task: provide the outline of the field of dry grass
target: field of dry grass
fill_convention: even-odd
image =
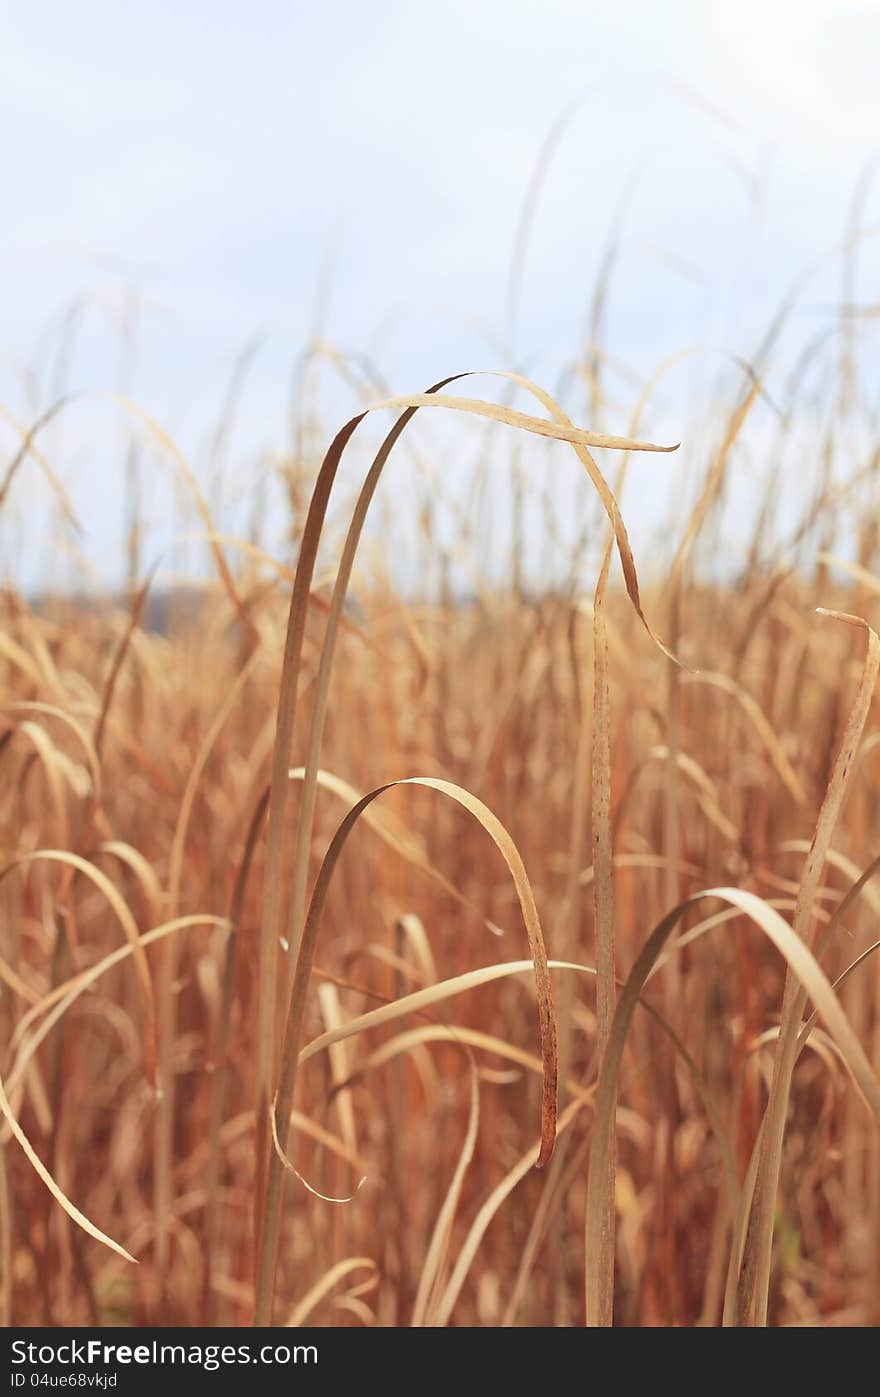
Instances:
[[[136,577],[124,603],[30,603],[10,585],[1,597],[0,872],[0,1318],[4,1324],[313,1323],[322,1325],[873,1324],[880,1320],[880,999],[875,872],[878,806],[876,428],[846,349],[828,379],[821,437],[804,469],[793,546],[775,551],[758,529],[727,581],[696,565],[700,548],[725,551],[719,513],[749,415],[761,408],[772,335],[717,409],[715,436],[669,524],[671,566],[630,552],[625,474],[643,442],[639,410],[612,414],[590,361],[577,422],[597,412],[620,439],[577,430],[547,394],[473,377],[393,405],[388,436],[370,465],[352,420],[320,460],[286,460],[291,536],[283,559],[220,537],[199,486],[178,460],[214,569],[197,603],[172,591],[160,630],[146,624],[153,575]],[[361,527],[382,470],[412,416],[455,416],[463,440],[482,432],[488,466],[505,478],[513,449],[552,451],[555,470],[583,475],[584,543],[551,587],[523,583],[519,556],[547,542],[515,535],[506,582],[471,567],[469,589],[408,587],[357,560]],[[47,464],[34,431],[5,472],[2,498]],[[448,548],[425,515],[416,527],[427,574],[443,577]],[[845,415],[856,416],[869,448],[827,470]],[[776,412],[779,445],[800,411],[795,390]],[[346,486],[330,491],[344,453]]]

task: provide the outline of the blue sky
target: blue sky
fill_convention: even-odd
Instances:
[[[0,150],[5,214],[0,227],[0,403],[29,421],[59,383],[81,390],[116,388],[120,378],[120,318],[133,287],[140,298],[130,390],[163,423],[197,467],[237,354],[260,335],[230,455],[252,463],[261,447],[285,446],[291,370],[320,309],[322,332],[339,345],[369,353],[395,391],[407,391],[460,366],[520,364],[551,385],[582,344],[590,289],[617,209],[629,189],[606,321],[609,348],[638,375],[684,344],[699,342],[748,354],[793,274],[844,235],[853,191],[877,144],[880,3],[843,0],[666,0],[661,4],[574,0],[377,3],[104,3],[35,3],[2,6]],[[119,569],[120,420],[108,402],[87,396],[44,441],[88,520],[84,548],[104,580]],[[521,207],[542,143],[566,105],[573,107],[547,170],[526,257],[519,310],[511,337],[507,301],[511,260]],[[17,484],[10,568],[54,572],[48,546],[25,543],[21,519],[30,500],[48,509],[34,473]],[[839,292],[839,270],[831,262],[812,284],[798,313],[805,341]],[[62,373],[58,358],[63,316],[80,297],[87,306]],[[869,244],[860,259],[860,293],[876,302],[876,250]],[[867,194],[864,219],[880,221],[880,183]],[[171,526],[156,503],[157,539]],[[16,444],[8,431],[0,439],[4,460]],[[330,395],[329,415],[348,406]]]

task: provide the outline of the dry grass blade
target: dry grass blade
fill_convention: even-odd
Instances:
[[[351,1203],[360,1191],[367,1178],[366,1174],[360,1175],[354,1193],[340,1197],[332,1196],[322,1192],[313,1186],[295,1166],[286,1154],[280,1143],[278,1136],[276,1114],[273,1106],[271,1120],[273,1144],[274,1150],[285,1170],[296,1177],[297,1179],[311,1195],[326,1203],[340,1205]]]
[[[500,374],[533,394],[552,413],[553,422],[473,400],[437,396],[454,378],[437,383],[425,394],[379,406],[402,406],[406,409],[387,435],[372,465],[357,500],[339,566],[325,631],[311,725],[293,870],[288,939],[290,949],[284,989],[285,1000],[291,996],[304,930],[303,914],[319,758],[335,647],[353,563],[369,505],[389,455],[410,418],[419,407],[439,405],[487,417],[572,444],[599,495],[614,530],[629,596],[639,618],[660,648],[665,649],[653,634],[642,610],[634,561],[623,522],[613,495],[588,450],[589,444],[639,450],[651,444],[578,431],[547,392],[517,374]],[[343,451],[364,414],[360,415],[339,432],[324,460],[312,497],[303,537],[288,621],[270,799],[268,853],[260,966],[261,999],[257,1081],[259,1131],[257,1167],[258,1185],[265,1176],[269,1129],[270,1072],[274,1039],[274,967],[280,892],[282,830],[286,796],[280,782],[290,755],[307,600],[329,495]],[[278,1223],[277,1214],[278,1179],[265,1192],[268,1220],[262,1214],[262,1189],[257,1188],[258,1271],[265,1279],[256,1286],[258,1314],[264,1322],[269,1302],[265,1275],[275,1264],[267,1259],[267,1250],[274,1254]]]
[[[667,446],[576,428],[567,423],[540,418],[500,405],[479,400],[435,393],[405,395],[391,398],[372,404],[369,410],[434,407],[480,416],[542,436],[582,446],[628,451],[641,451],[667,453],[678,450],[678,444]],[[523,384],[528,381],[515,374],[502,375]]]
[[[0,1144],[0,1327],[8,1328],[11,1322],[12,1278],[12,1221],[5,1151],[4,1147]]]
[[[479,823],[494,842],[507,866],[514,884],[531,952],[537,998],[543,1079],[538,1167],[544,1165],[552,1154],[555,1137],[558,1061],[557,1031],[546,950],[532,890],[520,854],[506,829],[482,801],[454,783],[431,777],[419,777],[390,783],[371,792],[354,806],[337,832],[325,858],[313,896],[309,915],[310,929],[315,937],[327,884],[344,843],[362,812],[379,796],[393,787],[413,785],[436,791],[457,803]]]
[[[373,830],[382,841],[397,854],[422,872],[439,886],[445,894],[478,916],[493,934],[499,934],[499,928],[481,914],[472,901],[468,898],[436,868],[432,865],[414,839],[407,832],[394,828],[390,822],[368,807],[363,814],[364,823]],[[330,792],[351,806],[361,800],[363,794],[334,773],[320,769],[315,775],[318,787]],[[301,781],[305,779],[305,767],[292,768],[289,774],[291,780]]]
[[[436,1328],[447,1325],[486,1231],[504,1201],[536,1164],[536,1147],[532,1147],[505,1176],[493,1190],[480,1209],[467,1235],[448,1281],[436,1305],[431,1322]],[[584,1105],[583,1101],[573,1101],[561,1114],[558,1121],[557,1138],[564,1133]]]
[[[607,1049],[614,1009],[616,989],[613,884],[613,842],[611,818],[611,762],[607,632],[604,613],[605,597],[611,554],[611,542],[609,538],[596,586],[593,613],[593,714],[592,803],[594,874],[594,906],[597,978],[597,1052],[601,1061]],[[612,1138],[605,1165],[603,1216],[599,1249],[591,1263],[599,1277],[599,1323],[610,1325],[612,1316],[615,1245],[615,1179],[616,1161],[615,1142]]]
[[[412,1327],[420,1327],[433,1323],[433,1314],[442,1280],[452,1230],[466,1172],[473,1158],[479,1123],[479,1083],[472,1057],[468,1051],[470,1074],[470,1104],[465,1137],[448,1190],[437,1218],[421,1273],[412,1313]]]
[[[135,920],[127,904],[115,886],[103,872],[81,856],[65,850],[44,849],[16,857],[0,871],[0,880],[4,879],[16,868],[28,866],[36,861],[57,862],[86,876],[99,890],[107,900],[119,922],[128,943],[128,949],[132,955],[143,998],[145,1020],[144,1049],[148,1075],[155,1086],[156,1078],[156,1014],[151,974]]]
[[[93,804],[100,804],[101,782],[100,766],[97,749],[80,721],[70,713],[54,704],[32,700],[17,702],[9,705],[8,712],[12,713],[23,712],[41,714],[55,718],[74,734],[84,753],[91,781],[91,799]]]
[[[734,1213],[735,1222],[729,1261],[723,1312],[723,1323],[726,1328],[735,1325],[738,1283],[760,1160],[763,1147],[767,1119],[766,1112],[753,1147],[738,1207]],[[843,900],[835,910],[824,933],[816,947],[817,958],[821,957],[852,905],[871,879],[880,869],[879,856],[865,870],[851,887]],[[852,961],[832,984],[834,991],[843,984],[867,958],[880,948],[880,942],[874,942]],[[807,1045],[818,1017],[818,1011],[814,1010],[804,1022],[798,1035],[796,1061]],[[778,1042],[780,1032],[779,1028],[771,1031],[772,1037]]]
[[[320,1303],[341,1280],[355,1271],[362,1270],[376,1271],[376,1264],[371,1258],[358,1256],[347,1258],[337,1263],[329,1269],[303,1298],[293,1310],[285,1327],[301,1327]]]
[[[874,1324],[880,1292],[880,1003],[876,815],[880,805],[879,648],[870,630],[880,589],[880,454],[857,245],[865,239],[866,179],[854,200],[834,314],[797,344],[796,283],[754,360],[699,346],[674,351],[657,367],[609,350],[612,274],[665,252],[612,226],[586,294],[579,353],[562,364],[553,395],[519,373],[463,375],[399,398],[367,357],[328,344],[323,290],[290,384],[289,435],[259,447],[239,405],[252,345],[239,356],[202,440],[175,443],[126,398],[99,446],[92,421],[51,410],[94,343],[79,340],[84,297],[41,340],[20,384],[30,431],[1,411],[0,515],[9,543],[0,619],[0,1054],[5,1102],[47,1175],[142,1263],[90,1243],[19,1150],[11,1122],[0,1113],[0,1317],[9,1324],[326,1325],[573,1325],[599,1325]],[[111,502],[86,491],[119,451],[125,580],[109,591],[105,565],[73,531],[72,490],[94,524]],[[155,337],[136,335],[137,294],[122,309],[119,387],[128,392]],[[513,318],[546,148],[527,198],[510,281]],[[350,400],[352,417],[331,441],[322,409]],[[646,540],[638,572],[622,509]],[[470,953],[502,928],[522,943]],[[205,403],[199,393],[181,425],[190,434]],[[653,454],[680,435],[689,443],[679,456]],[[819,602],[850,624],[816,623]],[[49,502],[33,539],[31,499]]]
[[[803,805],[806,799],[804,788],[772,727],[754,698],[735,680],[724,674],[702,670],[685,678],[685,683],[701,683],[713,686],[735,698],[763,744],[780,779],[798,804]]]
[[[409,1014],[421,1014],[438,1004],[465,992],[514,975],[534,974],[534,963],[530,960],[518,960],[493,964],[452,977],[410,993],[349,1020],[335,1029],[323,1033],[305,1045],[299,1053],[299,1063],[303,1064],[336,1043],[360,1033],[395,1021]],[[549,968],[569,970],[592,977],[596,975],[595,968],[585,965],[553,960],[548,962]]]
[[[397,1056],[425,1043],[450,1043],[484,1051],[502,1058],[539,1075],[544,1071],[540,1058],[492,1034],[462,1026],[451,1027],[440,1024],[431,1024],[401,1032],[372,1051],[345,1079],[334,1086],[331,1097],[341,1090],[349,1087],[373,1071],[394,1060]],[[592,1091],[570,1077],[565,1085],[568,1092],[584,1101],[591,1099]],[[524,973],[532,968],[530,962],[518,962],[507,966],[508,971],[518,965]],[[312,1046],[308,1045],[300,1054],[300,1063],[304,1060]],[[561,963],[550,961],[551,968],[559,968]],[[447,987],[455,982],[446,981]],[[588,967],[580,967],[586,972]]]
[[[117,646],[109,667],[104,687],[100,711],[95,725],[94,736],[94,748],[100,754],[107,721],[119,677],[134,634],[139,626],[145,602],[156,571],[155,566],[143,580],[132,601],[128,624]]]
[[[530,973],[533,968],[529,960],[492,965],[441,981],[358,1016],[312,1040],[300,1052],[299,1059],[302,1064],[341,1041],[391,1023],[409,1015],[424,1015],[438,1005],[469,991],[512,976]],[[449,1042],[491,1052],[540,1075],[543,1071],[541,1060],[492,1035],[460,1025],[449,1027],[433,1023],[427,1026],[402,1032],[373,1051],[346,1081],[337,1085],[337,1090],[351,1085],[371,1071],[384,1065],[400,1054],[428,1042]],[[731,1210],[735,1212],[739,1196],[739,1189],[731,1145],[712,1093],[691,1054],[665,1019],[651,1004],[640,998],[638,1002],[669,1039],[682,1064],[690,1075],[705,1110],[707,1119],[717,1143],[728,1187]],[[549,969],[571,971],[592,979],[597,976],[594,967],[551,959]],[[572,1078],[565,1083],[567,1091],[582,1104],[592,1101],[596,1086],[585,1087]],[[707,919],[700,931],[709,930],[720,918]],[[738,909],[727,909],[726,918],[741,915]]]
[[[737,1324],[766,1324],[770,1282],[774,1213],[781,1165],[786,1116],[797,1049],[797,1037],[809,986],[797,973],[786,977],[779,1041],[777,1047],[756,1184],[756,1195],[744,1248],[737,1300]],[[804,945],[808,944],[818,886],[874,693],[880,661],[880,640],[863,619],[846,614],[821,610],[821,614],[864,630],[867,640],[867,651],[857,692],[824,797],[800,885],[794,920],[794,934]]]
[[[701,494],[696,502],[670,568],[668,587],[671,594],[676,595],[681,583],[688,554],[722,488],[728,460],[732,449],[751,411],[761,392],[761,386],[749,368],[747,373],[751,386],[732,414],[722,441],[712,466],[707,474]]]
[[[188,462],[169,434],[151,415],[124,394],[112,394],[113,399],[135,417],[144,423],[155,440],[175,463],[191,494],[209,540],[221,582],[247,635],[255,640],[253,626],[239,594],[218,538],[218,534],[205,496]]]
[[[96,1226],[70,1201],[38,1157],[15,1117],[7,1098],[2,1080],[0,1080],[0,1110],[14,1137],[22,1149],[29,1162],[52,1196],[72,1221],[88,1235],[101,1243],[127,1261],[137,1265],[136,1258]]]
[[[269,1122],[275,1030],[274,973],[278,946],[283,829],[287,795],[285,779],[290,762],[307,603],[329,496],[346,445],[366,413],[359,414],[340,430],[325,456],[312,494],[302,538],[287,627],[271,785],[266,873],[260,951],[260,1004],[257,1067],[258,1142],[256,1232],[264,1232],[262,1215],[263,1189],[268,1154]],[[340,563],[327,622],[309,743],[294,864],[288,940],[290,951],[284,997],[288,997],[302,935],[308,856],[319,756],[333,655],[351,571],[365,516],[385,463],[405,427],[419,407],[436,405],[441,390],[466,374],[443,379],[425,393],[399,405],[406,408],[384,440],[360,492]],[[474,400],[448,399],[442,405],[480,415],[570,442],[588,471],[614,527],[629,595],[645,627],[651,631],[642,611],[634,562],[617,504],[587,449],[590,443],[640,449],[641,443],[577,432],[546,392],[517,375],[502,375],[531,391],[553,414],[555,424]],[[259,1302],[265,1309],[266,1297],[257,1286]],[[278,1225],[273,1217],[269,1223],[269,1235]]]
[[[780,915],[756,895],[737,889],[719,887],[693,895],[670,912],[651,933],[635,963],[620,996],[598,1084],[589,1172],[585,1241],[588,1258],[597,1254],[601,1241],[605,1170],[612,1139],[614,1103],[618,1074],[628,1031],[640,992],[663,947],[688,908],[704,897],[717,897],[742,911],[770,940],[783,955],[792,972],[816,1006],[876,1119],[880,1122],[880,1086],[864,1052],[837,999],[828,980],[804,942]],[[602,1311],[599,1275],[588,1265],[586,1280],[587,1323],[595,1324]]]
[[[275,1264],[267,1259],[267,1251],[274,1253],[277,1230],[277,1200],[262,1189],[269,1149],[269,1120],[275,1015],[273,970],[276,961],[281,879],[282,836],[286,797],[285,775],[289,767],[307,601],[329,497],[341,457],[355,429],[363,419],[363,413],[352,419],[337,435],[325,457],[312,495],[302,540],[287,627],[271,785],[266,878],[260,950],[260,1007],[257,1064],[258,1130],[256,1212],[258,1243],[258,1272],[264,1276]],[[357,502],[339,566],[325,632],[311,727],[294,863],[288,942],[290,948],[284,998],[289,997],[302,938],[307,866],[321,741],[335,644],[352,567],[366,513],[385,464],[397,440],[419,406],[432,405],[438,392],[456,379],[452,377],[439,382],[405,409],[386,437],[373,462]],[[593,480],[614,525],[630,595],[645,626],[631,552],[617,506],[587,450],[587,440],[570,426],[560,426],[561,409],[555,407],[556,431],[541,419],[514,420],[492,404],[479,404],[478,413],[531,429],[530,422],[541,435],[559,435],[572,442]],[[265,1317],[269,1303],[266,1280],[256,1286],[258,1315]],[[515,375],[507,375],[533,392],[547,407],[552,401],[543,391]],[[471,400],[455,400],[453,405],[464,411]],[[268,1220],[263,1215],[263,1197],[270,1212]]]
[[[56,988],[38,1002],[19,1023],[16,1036],[21,1036],[25,1028],[44,1012],[47,1016],[30,1037],[25,1039],[18,1051],[8,1077],[9,1090],[13,1091],[19,1084],[37,1049],[75,1001],[105,974],[134,954],[136,949],[142,949],[180,930],[197,926],[212,926],[227,930],[229,925],[226,919],[208,914],[192,914],[173,919],[138,937],[136,947],[129,943],[104,957],[94,965],[76,975]]]
[[[78,533],[82,533],[82,527],[73,510],[66,492],[45,457],[35,448],[35,439],[43,427],[47,426],[72,399],[65,397],[46,410],[28,430],[5,409],[0,409],[0,414],[22,437],[22,444],[10,463],[0,485],[0,508],[5,501],[16,474],[29,453],[40,467],[60,504],[67,521]]]
[[[388,783],[368,793],[351,809],[339,827],[322,862],[306,918],[286,1024],[282,1054],[281,1082],[278,1094],[278,1117],[288,1122],[293,1106],[301,1027],[321,916],[332,874],[348,837],[364,810],[384,792],[398,786],[414,785],[437,791],[459,804],[481,824],[498,848],[512,876],[529,942],[537,991],[541,1052],[544,1071],[541,1111],[541,1144],[537,1163],[543,1164],[551,1157],[555,1136],[558,1061],[557,1033],[546,951],[532,891],[520,856],[510,836],[491,811],[471,793],[447,781],[426,777]],[[270,1312],[277,1242],[277,1224],[281,1191],[281,1162],[274,1152],[269,1164],[266,1217],[268,1230],[263,1236],[257,1291],[257,1310],[260,1323]]]

